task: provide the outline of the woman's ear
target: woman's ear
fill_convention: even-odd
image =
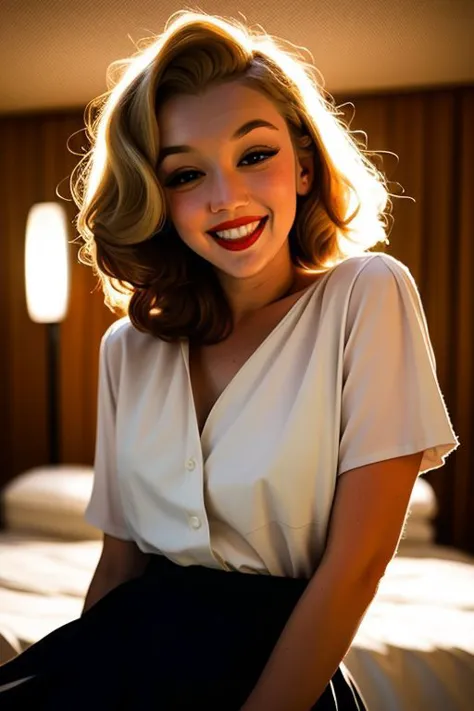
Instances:
[[[296,190],[298,195],[307,195],[313,185],[314,173],[313,156],[309,156],[305,157],[297,158],[296,165]]]

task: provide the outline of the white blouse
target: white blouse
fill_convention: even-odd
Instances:
[[[442,466],[447,455],[459,446],[436,378],[436,365],[418,289],[407,266],[387,254],[374,252],[346,259],[312,283],[234,377],[213,406],[200,437],[189,376],[188,341],[169,343],[137,331],[126,316],[116,322],[105,332],[100,345],[98,403],[94,485],[85,520],[114,537],[135,541],[142,551],[163,554],[176,563],[291,577],[311,577],[322,557],[337,477],[352,468],[424,450],[419,474]]]

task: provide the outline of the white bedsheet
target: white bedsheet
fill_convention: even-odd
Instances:
[[[85,595],[100,554],[101,541],[82,541],[66,542],[17,534],[0,532],[0,633],[15,651],[21,651],[61,625],[78,617],[81,613]],[[0,657],[0,664],[6,660]],[[8,648],[5,641],[3,647]]]
[[[344,662],[354,676],[371,711],[474,711],[474,558],[452,549],[431,544],[426,546],[405,546],[390,564],[379,590],[362,623]]]
[[[417,546],[406,544],[392,562],[345,658],[345,663],[353,675],[371,711],[474,711],[474,558],[452,549],[429,544]],[[61,625],[79,616],[85,594],[100,553],[101,541],[66,542],[0,533],[0,638],[1,662]]]

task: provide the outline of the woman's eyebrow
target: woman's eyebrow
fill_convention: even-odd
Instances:
[[[247,122],[237,129],[231,137],[231,140],[236,140],[244,136],[256,128],[265,127],[278,131],[279,129],[269,122],[263,119],[254,119]],[[187,153],[195,151],[191,146],[184,144],[182,145],[169,146],[161,149],[157,164],[158,167],[167,156],[180,153]]]

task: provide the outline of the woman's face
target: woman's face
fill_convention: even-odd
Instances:
[[[178,95],[166,101],[157,114],[161,150],[157,175],[164,187],[170,218],[182,240],[195,252],[214,266],[222,284],[230,292],[241,293],[243,288],[261,288],[270,282],[274,284],[288,276],[289,254],[288,235],[295,219],[297,192],[304,195],[309,188],[309,180],[297,158],[286,123],[270,100],[257,91],[235,81],[210,88],[200,96]],[[208,232],[221,223],[241,217],[268,218],[261,236],[252,246],[240,251],[228,251]],[[266,121],[269,125],[251,126],[239,131],[248,121]],[[170,147],[184,145],[190,149],[167,151]]]

